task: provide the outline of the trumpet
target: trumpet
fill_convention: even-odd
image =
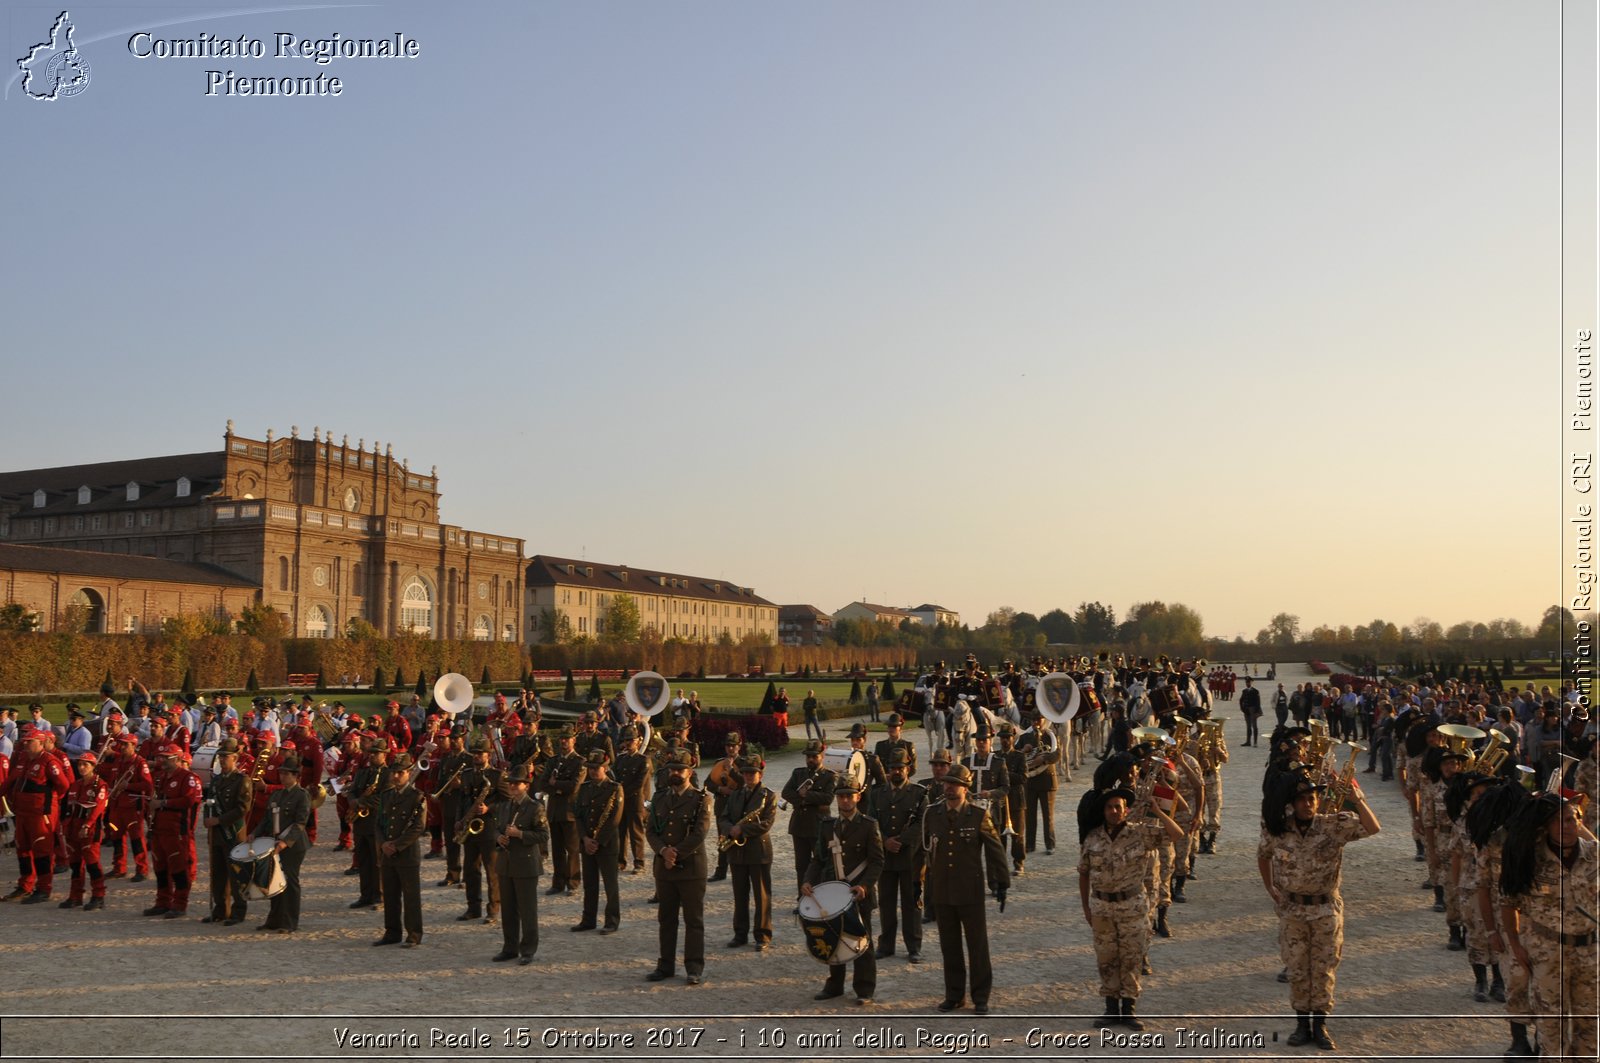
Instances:
[[[1498,776],[1505,762],[1510,757],[1510,740],[1501,732],[1497,730],[1488,731],[1489,741],[1471,762],[1467,770],[1473,771],[1492,776]]]
[[[356,797],[357,807],[354,818],[363,819],[373,814],[374,809],[368,802],[376,793],[382,780],[383,772],[381,768],[376,771],[372,783]]]
[[[1331,810],[1335,812],[1343,810],[1350,799],[1354,789],[1354,775],[1356,771],[1356,760],[1359,753],[1365,751],[1365,747],[1355,743],[1348,743],[1349,756],[1344,766],[1330,787],[1329,795]]]
[[[1180,715],[1174,718],[1172,735],[1175,745],[1172,754],[1172,759],[1180,759],[1186,751],[1187,747],[1192,735],[1193,726],[1187,718]]]

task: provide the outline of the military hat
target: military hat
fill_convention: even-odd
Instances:
[[[1016,729],[1010,722],[1004,722],[999,725],[998,729],[998,734],[1002,737],[1014,737],[1016,734]]]
[[[237,739],[231,738],[225,738],[218,743],[217,750],[217,755],[237,755],[240,751],[240,744]]]
[[[892,727],[899,726],[903,726],[904,721],[900,714],[896,713],[890,713],[886,719],[886,726]]]
[[[620,742],[627,742],[641,737],[639,729],[634,724],[628,724],[621,727],[618,732],[618,738]]]
[[[725,735],[724,742],[725,745],[743,745],[743,737],[741,733],[735,730],[731,730]]]
[[[935,764],[951,764],[953,759],[949,749],[941,749],[932,754],[930,759],[930,763]]]
[[[1309,737],[1312,732],[1306,728],[1297,726],[1288,729],[1283,732],[1282,738],[1290,740]]]
[[[1448,750],[1440,756],[1440,761],[1454,760],[1465,761],[1469,759],[1468,754],[1458,751]]]
[[[277,769],[281,773],[293,773],[298,774],[302,766],[302,762],[300,756],[294,752],[285,757]]]
[[[416,763],[410,755],[406,753],[401,753],[391,762],[390,767],[391,771],[409,771],[415,769]]]
[[[765,771],[765,760],[758,754],[751,754],[737,758],[736,764],[737,768],[740,772]]]
[[[990,740],[994,737],[985,721],[980,719],[974,731],[974,741],[980,741]]]
[[[857,721],[850,729],[848,737],[852,739],[866,737],[868,732],[866,725]]]
[[[1118,797],[1122,798],[1131,804],[1138,798],[1133,788],[1119,784],[1101,792],[1102,802]]]
[[[83,751],[74,763],[79,764],[86,764],[92,766],[98,764],[98,756],[92,751]]]
[[[493,745],[487,735],[478,735],[470,744],[469,751],[474,754],[493,753]]]
[[[533,776],[533,767],[531,762],[525,762],[512,767],[505,778],[511,783],[531,783]]]
[[[889,768],[909,766],[909,758],[906,750],[902,747],[896,747],[889,751],[887,759],[887,765]]]
[[[591,766],[602,766],[609,763],[610,758],[603,748],[595,748],[590,751],[585,759],[587,764]]]
[[[202,715],[215,715],[217,712],[217,707],[209,703],[208,703],[201,707]]]
[[[820,740],[809,740],[804,748],[805,755],[820,755],[824,753],[826,748],[825,743]]]
[[[68,717],[81,720],[86,716],[76,704],[68,706],[67,713]]]
[[[1294,783],[1288,797],[1293,798],[1305,794],[1322,792],[1329,788],[1326,784],[1315,782],[1302,776]]]
[[[847,774],[839,774],[834,789],[834,795],[843,794],[855,795],[861,792],[862,787]]]
[[[548,730],[544,733],[555,739],[566,739],[575,738],[574,732],[570,727],[564,726],[560,726]]]
[[[666,759],[666,766],[673,768],[680,768],[688,770],[692,770],[694,766],[693,759],[687,751],[679,751]]]
[[[114,687],[109,683],[103,683],[100,688],[100,693],[104,696],[109,697],[114,694]]]
[[[972,774],[966,765],[958,764],[953,766],[943,778],[943,782],[953,782],[970,789],[972,782]]]

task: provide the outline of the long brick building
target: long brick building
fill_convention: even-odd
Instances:
[[[229,421],[221,450],[0,474],[0,542],[52,548],[62,556],[0,555],[0,602],[18,602],[38,614],[46,630],[60,623],[73,599],[88,607],[93,631],[127,631],[154,628],[170,610],[237,613],[239,586],[219,596],[216,580],[230,575],[288,617],[298,637],[330,637],[359,617],[383,633],[518,641],[522,638],[523,542],[520,538],[465,529],[440,522],[438,469],[423,474],[376,443],[333,441],[331,433],[256,439],[237,435]],[[66,554],[84,551],[111,555],[90,572]],[[133,580],[148,592],[139,597],[110,588],[114,580]],[[149,560],[172,563],[158,570]]]

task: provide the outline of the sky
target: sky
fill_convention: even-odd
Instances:
[[[945,605],[974,625],[1000,605],[1031,612],[1158,599],[1194,607],[1211,635],[1251,637],[1281,610],[1312,625],[1516,618],[1533,625],[1559,595],[1560,269],[1558,7],[1531,3],[1032,2],[551,2],[307,5],[185,3],[70,8],[87,87],[49,102],[28,98],[13,61],[47,38],[60,6],[6,5],[4,260],[0,264],[0,373],[11,416],[0,420],[0,468],[30,468],[219,448],[227,419],[244,435],[321,430],[391,445],[416,468],[439,467],[445,521],[525,539],[528,551],[729,579],[777,603]],[[416,58],[313,61],[273,55],[276,35],[414,38]],[[339,97],[207,96],[210,69],[246,77],[340,77]],[[265,58],[137,58],[129,39],[154,40],[256,37]]]

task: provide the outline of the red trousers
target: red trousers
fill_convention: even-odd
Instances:
[[[53,884],[54,861],[58,834],[54,820],[47,829],[44,815],[18,811],[15,817],[17,850],[19,865],[18,890],[50,894]]]
[[[100,848],[101,841],[98,836],[87,841],[67,842],[68,865],[71,869],[71,885],[70,900],[82,901],[84,894],[84,880],[86,875],[89,880],[92,898],[104,898],[106,891],[106,881],[102,872]]]
[[[127,853],[131,848],[137,873],[146,875],[150,873],[145,818],[136,806],[114,807],[107,818],[110,826],[105,840],[113,849],[113,873],[120,875],[127,872]]]
[[[185,911],[197,871],[197,853],[193,835],[183,828],[179,815],[158,813],[150,847],[153,855],[157,890],[156,906],[179,912]]]

